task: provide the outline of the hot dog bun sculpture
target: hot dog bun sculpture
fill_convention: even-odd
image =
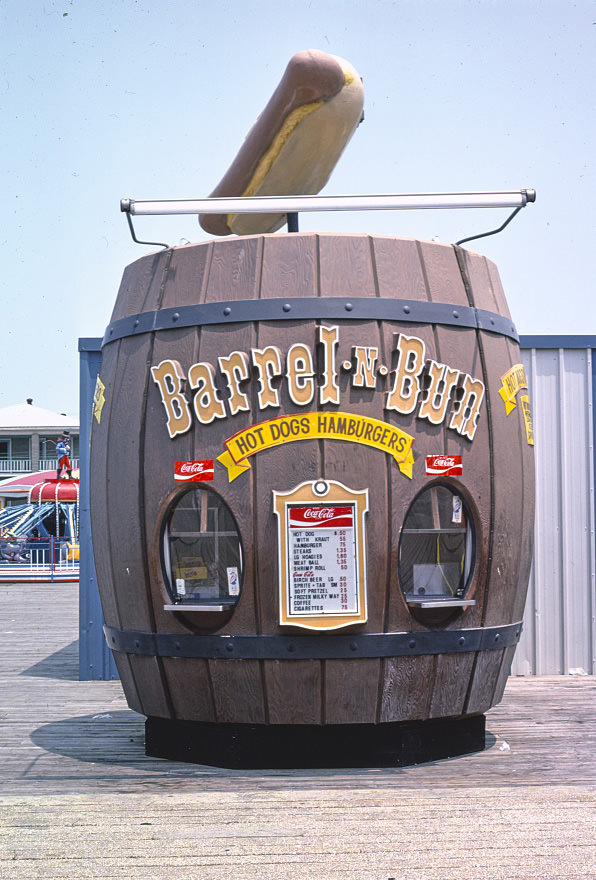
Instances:
[[[327,182],[335,165],[362,118],[363,106],[363,87],[360,77],[352,66],[341,58],[315,50],[305,50],[292,57],[280,82],[266,107],[250,131],[232,164],[210,197],[278,196],[283,195],[313,195],[319,192]],[[202,214],[199,218],[202,229],[213,235],[272,233],[286,222],[286,214],[238,214],[228,215]]]

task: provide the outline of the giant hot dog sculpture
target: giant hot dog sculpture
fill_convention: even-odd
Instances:
[[[359,75],[347,61],[317,50],[305,50],[292,57],[278,86],[266,107],[250,131],[232,164],[210,197],[309,195],[318,193],[327,182],[340,156],[362,118],[363,104],[363,87]],[[286,214],[202,214],[199,219],[204,230],[213,235],[272,233],[286,222]]]

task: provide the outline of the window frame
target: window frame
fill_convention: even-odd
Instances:
[[[164,610],[179,611],[231,612],[235,610],[241,598],[244,586],[245,562],[245,556],[242,538],[237,520],[230,506],[222,496],[212,488],[195,482],[192,486],[187,486],[170,500],[162,517],[159,536],[161,570],[167,594],[170,601],[164,605]],[[209,493],[217,499],[218,505],[226,509],[232,520],[238,542],[239,554],[239,587],[237,596],[221,596],[217,598],[203,598],[197,601],[190,598],[185,600],[178,592],[173,583],[173,577],[170,553],[170,537],[169,526],[175,511],[185,496],[197,491]],[[202,532],[196,532],[197,536],[201,536]]]
[[[398,546],[398,585],[402,596],[409,608],[424,609],[445,609],[462,608],[475,605],[476,601],[468,597],[474,580],[477,560],[477,541],[478,531],[475,511],[469,498],[463,487],[444,480],[437,480],[424,486],[415,496],[409,504],[400,530]],[[441,535],[449,530],[440,528],[427,530],[407,529],[406,523],[415,506],[424,495],[439,488],[446,489],[453,496],[460,497],[466,519],[466,528],[460,530],[465,537],[465,555],[469,557],[468,569],[461,595],[421,594],[409,593],[404,589],[401,557],[404,534],[429,532]]]

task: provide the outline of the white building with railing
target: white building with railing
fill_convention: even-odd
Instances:
[[[77,420],[62,413],[58,413],[33,405],[32,399],[28,399],[26,403],[0,408],[0,484],[3,479],[55,468],[57,465],[56,444],[60,435],[65,431],[69,431],[71,439],[71,463],[73,468],[78,468],[79,444],[79,426]]]

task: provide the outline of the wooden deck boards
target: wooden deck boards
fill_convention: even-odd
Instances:
[[[235,771],[147,758],[144,753],[144,718],[127,709],[119,683],[77,681],[77,584],[29,586],[0,585],[0,878],[162,878],[186,880],[220,878],[328,877],[333,878],[458,878],[593,878],[596,874],[596,677],[511,678],[502,703],[487,715],[487,749],[480,753],[410,768],[351,770]]]

